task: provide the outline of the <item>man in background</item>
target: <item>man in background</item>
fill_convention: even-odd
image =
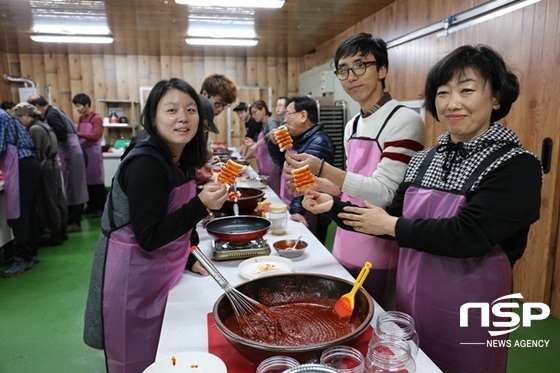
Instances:
[[[77,232],[81,231],[81,222],[84,205],[89,199],[87,186],[85,160],[82,149],[79,142],[78,133],[71,119],[59,109],[49,104],[44,97],[36,95],[28,96],[28,102],[38,108],[42,115],[56,135],[58,142],[58,153],[64,178],[65,189],[68,206],[68,221],[67,232]]]
[[[334,160],[334,144],[319,122],[318,107],[317,102],[309,97],[302,96],[291,99],[284,116],[287,129],[293,140],[293,150],[299,153],[310,154],[327,163],[332,164]],[[289,194],[285,189],[285,178],[282,172],[280,184],[280,196],[284,202],[289,203],[289,210],[291,219],[303,223],[318,238],[320,242],[325,243],[330,218],[320,215],[315,215],[305,210],[302,205],[302,196],[293,197],[290,202]],[[278,168],[282,169],[285,159],[285,151],[281,152],[275,135],[278,130],[274,129],[268,144],[268,148],[272,159]]]
[[[285,119],[285,115],[287,107],[289,103],[289,102],[288,98],[284,96],[280,96],[277,100],[275,111],[279,122],[279,126],[284,125]]]
[[[201,86],[200,94],[208,99],[214,107],[214,115],[217,116],[229,105],[236,101],[237,97],[237,88],[234,82],[229,78],[220,74],[213,74],[206,77]],[[219,133],[218,127],[212,124],[209,128],[210,132]]]
[[[244,123],[246,131],[245,137],[251,138],[252,140],[256,142],[258,137],[259,132],[261,131],[262,123],[259,123],[252,118],[249,110],[249,106],[244,102],[240,102],[233,110],[238,116],[240,120]]]

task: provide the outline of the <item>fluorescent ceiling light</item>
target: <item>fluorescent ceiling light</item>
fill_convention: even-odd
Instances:
[[[522,0],[514,2],[510,5],[503,7],[491,12],[472,19],[466,21],[461,23],[455,24],[452,21],[443,31],[438,33],[437,37],[447,36],[449,34],[487,21],[501,16],[536,3],[542,0]]]
[[[178,4],[193,6],[208,6],[231,7],[261,8],[275,8],[277,9],[283,7],[285,0],[174,0]]]
[[[33,32],[39,34],[52,34],[75,35],[110,35],[111,33],[110,29],[106,26],[102,25],[83,25],[75,24],[77,25],[65,24],[35,24],[33,27]]]
[[[32,29],[35,37],[40,35],[49,36],[59,35],[64,36],[84,36],[89,35],[96,37],[112,34],[108,26],[105,5],[105,1],[101,0],[29,0],[33,22]]]
[[[251,39],[256,37],[255,31],[250,29],[234,28],[219,28],[205,27],[189,26],[188,32],[188,36],[192,37],[227,38],[240,38]]]
[[[219,46],[255,46],[258,44],[258,40],[254,39],[243,39],[221,38],[222,39],[216,38],[186,38],[186,43],[190,45],[196,45]]]
[[[51,43],[72,43],[105,44],[109,44],[113,42],[113,38],[108,36],[79,35],[31,35],[31,39],[36,42]]]

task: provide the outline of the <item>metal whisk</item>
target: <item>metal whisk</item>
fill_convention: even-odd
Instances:
[[[271,311],[265,306],[234,288],[223,276],[214,265],[203,253],[197,246],[192,246],[190,250],[192,254],[196,257],[203,266],[224,291],[230,302],[237,320],[241,324],[245,324],[250,325],[249,320],[251,315],[259,314],[259,313],[270,316]]]

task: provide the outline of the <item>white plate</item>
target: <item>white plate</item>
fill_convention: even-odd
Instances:
[[[250,258],[242,262],[239,266],[240,275],[249,280],[268,275],[293,272],[294,268],[294,264],[290,259],[277,256],[260,256],[256,257]]]
[[[157,361],[150,365],[143,373],[177,373],[181,372],[196,373],[227,373],[227,368],[225,364],[218,356],[204,352],[185,352],[168,356]]]

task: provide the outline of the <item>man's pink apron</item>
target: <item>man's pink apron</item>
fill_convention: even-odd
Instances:
[[[262,175],[271,176],[274,172],[278,170],[273,161],[270,155],[266,141],[264,144],[258,146],[256,153],[256,158],[258,169],[259,174]],[[261,131],[258,136],[258,141],[264,139],[264,135]]]
[[[497,298],[512,293],[512,269],[508,258],[500,247],[495,247],[483,257],[467,258],[454,258],[435,255],[401,247],[398,267],[396,303],[397,309],[411,315],[415,321],[415,326],[420,339],[420,346],[433,361],[445,372],[504,372],[507,360],[507,348],[486,347],[486,341],[492,339],[504,342],[509,336],[490,337],[488,330],[497,328],[481,328],[480,310],[469,311],[468,327],[460,327],[460,309],[463,304],[469,302],[483,302],[491,305]],[[464,195],[410,186],[406,192],[403,209],[403,217],[408,219],[447,218],[457,215],[466,202]],[[480,173],[475,172],[471,182],[465,185],[464,190],[468,190]],[[497,318],[490,312],[490,327],[496,321],[505,321]]]
[[[20,218],[20,199],[19,176],[19,168],[18,151],[16,146],[12,144],[7,144],[7,148],[4,154],[0,158],[0,169],[2,172],[4,179],[4,187],[3,187],[5,195],[6,211],[6,218],[9,220],[14,220]]]
[[[103,298],[103,321],[105,348],[109,372],[128,373],[141,372],[155,360],[168,293],[176,285],[184,271],[188,260],[191,230],[172,242],[152,252],[145,251],[138,245],[130,224],[111,233],[108,244],[106,262]],[[174,189],[169,197],[168,214],[177,210],[196,195],[196,185],[194,180]]]
[[[384,239],[369,235],[337,228],[333,245],[333,255],[355,278],[367,260],[371,262],[373,266],[363,286],[384,309],[393,308],[396,276],[399,252],[398,246],[395,241]],[[381,154],[377,141],[369,139],[351,138],[347,145],[347,172],[371,176],[379,163]],[[348,201],[359,206],[365,206],[362,200],[354,198],[344,193],[340,196],[342,201]]]
[[[77,134],[73,133],[68,133],[67,140],[59,144],[58,151],[59,158],[63,175],[67,202],[69,206],[82,204],[88,201],[89,197],[88,193],[84,157]]]
[[[387,310],[394,308],[395,287],[399,250],[396,242],[369,235],[337,228],[333,245],[333,256],[356,278],[366,261],[372,262],[372,268],[363,286],[382,307]],[[353,124],[353,134],[346,145],[347,159],[347,172],[358,174],[370,177],[376,169],[381,159],[382,151],[377,140],[391,117],[401,106],[397,106],[386,119],[375,139],[359,137],[354,137],[360,115],[357,116]],[[364,201],[342,193],[341,201],[348,201],[361,207],[365,206]]]
[[[104,184],[103,163],[103,155],[100,140],[94,141],[90,141],[83,138],[80,138],[82,149],[86,152],[88,161],[86,168],[86,179],[88,185],[97,185]],[[93,124],[87,121],[78,124],[78,131],[84,133],[93,133]],[[95,114],[93,112],[89,119],[90,120]]]

